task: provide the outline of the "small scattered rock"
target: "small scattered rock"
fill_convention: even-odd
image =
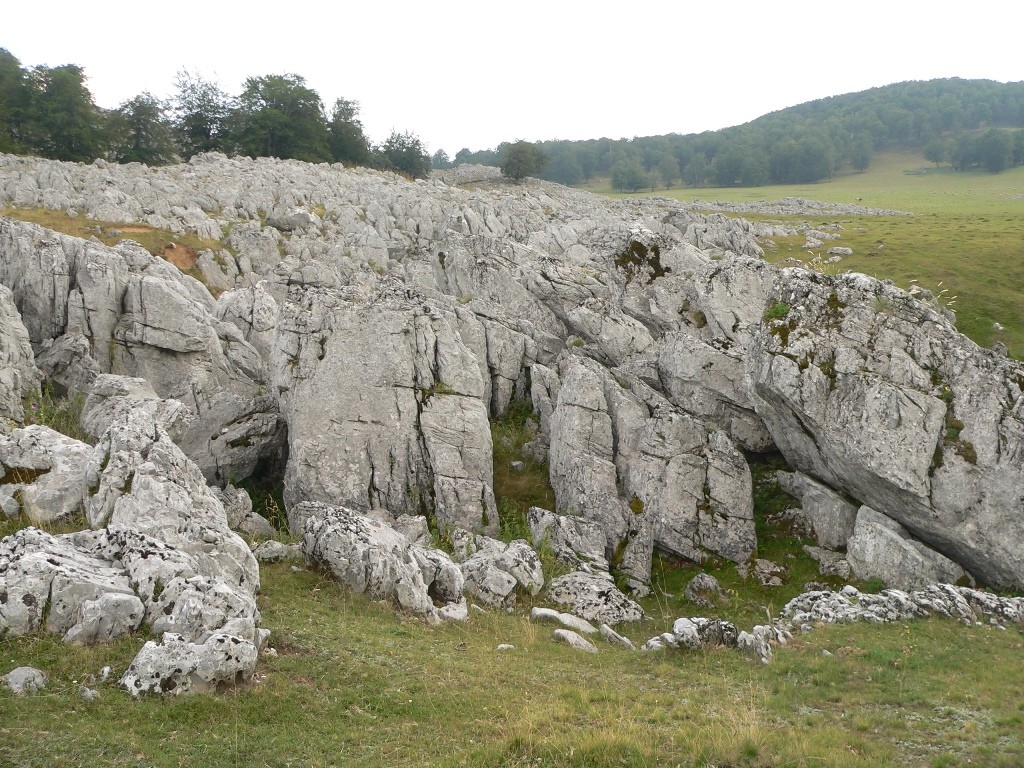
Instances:
[[[684,597],[690,602],[703,607],[709,608],[714,606],[716,602],[725,596],[721,586],[717,579],[709,574],[702,572],[692,578],[685,588]]]
[[[585,634],[595,634],[599,631],[591,623],[579,617],[569,613],[559,612],[552,609],[538,607],[534,607],[531,611],[530,617],[532,622],[540,622],[557,623],[568,629]]]
[[[0,678],[0,682],[4,683],[13,694],[18,696],[35,693],[46,688],[46,676],[42,671],[30,666],[23,666],[17,668]]]
[[[597,653],[598,649],[595,645],[572,630],[564,629],[556,629],[553,634],[554,640],[565,643],[578,650],[590,653]]]
[[[603,638],[610,643],[632,651],[636,649],[635,645],[627,638],[619,634],[606,624],[601,624],[600,629],[600,633]]]
[[[496,650],[499,651],[515,651],[515,646],[511,644],[505,643],[497,645]]]
[[[754,576],[763,586],[781,586],[786,573],[785,567],[765,559],[757,558],[752,563],[748,562],[740,565],[737,570],[744,579]]]

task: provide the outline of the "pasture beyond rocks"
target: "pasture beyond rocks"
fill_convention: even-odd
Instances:
[[[772,267],[763,261],[758,224],[691,211],[666,199],[613,201],[539,182],[514,185],[475,177],[467,188],[358,170],[211,155],[175,167],[79,166],[7,156],[0,165],[0,204],[58,211],[77,227],[81,214],[112,227],[148,228],[199,244],[190,276],[137,244],[82,239],[10,218],[0,219],[0,328],[4,341],[0,380],[13,402],[37,403],[41,387],[87,401],[81,423],[96,446],[56,436],[13,407],[1,444],[4,514],[70,532],[23,531],[3,541],[1,621],[14,634],[44,630],[74,641],[114,641],[141,630],[156,633],[120,680],[132,692],[205,690],[259,676],[256,654],[278,645],[285,654],[297,628],[264,625],[255,558],[230,526],[269,533],[235,483],[280,484],[278,525],[303,539],[304,554],[351,588],[433,620],[487,622],[469,603],[497,612],[547,598],[619,632],[661,631],[662,645],[737,644],[765,660],[790,629],[774,621],[782,605],[743,628],[667,616],[666,562],[680,561],[779,584],[796,596],[804,542],[830,546],[861,581],[915,573],[926,585],[934,572],[1001,589],[1024,587],[1019,519],[1024,493],[1023,365],[960,336],[942,303],[866,276]],[[805,540],[781,548],[755,507],[759,462],[778,452],[794,474],[782,482],[800,499]],[[967,591],[950,603],[893,592],[895,621],[935,613],[1015,627],[1021,607]],[[555,509],[529,513],[505,494],[507,472],[493,458],[517,453],[515,473],[546,472]],[[540,648],[533,628],[516,647]],[[663,621],[627,629],[642,613]],[[521,439],[493,425],[516,422]]]

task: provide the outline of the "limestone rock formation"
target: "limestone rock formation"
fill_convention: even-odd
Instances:
[[[266,366],[233,326],[216,320],[214,300],[200,284],[133,243],[127,241],[114,248],[54,233],[31,224],[0,218],[0,282],[11,289],[32,345],[40,350],[55,346],[66,351],[49,363],[64,388],[91,385],[89,373],[110,372],[145,378],[161,396],[180,399],[196,416],[180,443],[210,478],[244,477],[252,471],[263,443],[273,434],[277,420],[273,401],[261,394],[267,379]],[[88,349],[90,365],[68,347],[83,339]]]
[[[0,284],[0,419],[9,419],[19,423],[24,423],[23,399],[33,393],[38,393],[40,375],[35,365],[34,355],[27,331],[15,304],[13,294],[5,285]]]
[[[488,605],[512,607],[515,603],[517,590],[533,596],[538,594],[544,585],[544,577],[540,560],[536,552],[523,539],[506,543],[487,537],[457,530],[452,533],[453,548],[465,579],[466,591],[474,598]]]
[[[620,623],[641,620],[644,615],[643,610],[639,604],[629,598],[618,589],[610,575],[603,572],[586,572],[578,571],[555,578],[551,581],[545,593],[550,600],[567,608],[569,613],[583,618],[591,622],[603,623],[613,626]]]
[[[22,514],[34,525],[45,525],[77,516],[84,516],[88,492],[87,469],[93,452],[91,447],[40,424],[14,430],[9,436],[0,435],[0,470],[3,474],[2,486],[4,494],[10,494],[9,501],[4,505],[7,516],[12,517]]]
[[[598,523],[605,532],[609,560],[629,573],[637,587],[648,582],[651,551],[655,545],[672,553],[701,562],[710,552],[741,562],[753,552],[755,545],[749,470],[741,454],[723,431],[710,433],[698,420],[677,408],[639,380],[628,381],[628,389],[591,359],[571,356],[563,361],[564,374],[550,420],[551,478],[560,514],[583,517]]]
[[[959,565],[911,537],[908,531],[898,523],[864,505],[858,512],[854,531],[847,544],[847,560],[854,576],[862,581],[878,577],[888,586],[907,591],[923,588],[931,584],[969,582],[969,577]]]
[[[211,692],[249,681],[254,673],[258,656],[257,648],[252,642],[230,634],[215,634],[202,643],[191,643],[179,635],[169,632],[164,634],[161,641],[148,641],[118,682],[134,696],[149,693],[171,695]]]
[[[778,316],[765,322],[756,331],[748,357],[758,410],[790,464],[827,486],[894,519],[925,544],[956,561],[987,584],[1017,586],[1024,584],[1024,550],[1019,545],[1020,511],[1024,505],[1024,416],[1021,412],[1024,367],[981,348],[958,333],[941,307],[922,303],[893,286],[856,273],[827,278],[805,269],[784,269],[768,302]]]
[[[803,513],[811,524],[815,538],[822,547],[835,550],[847,547],[848,538],[852,536],[857,515],[857,507],[849,502],[833,491],[799,472],[793,473],[777,473],[776,477],[782,490],[800,499]]]
[[[985,618],[1001,623],[1018,624],[1024,620],[1024,598],[1001,596],[967,587],[959,587],[947,584],[934,584],[922,589],[908,592],[896,589],[888,589],[878,594],[863,593],[849,584],[838,592],[824,591],[807,592],[789,601],[780,614],[795,627],[808,628],[819,622],[830,624],[857,621],[866,621],[878,623],[903,621],[935,615],[951,617],[973,623]]]
[[[365,516],[344,507],[331,507],[315,502],[303,502],[299,507],[304,521],[303,551],[310,562],[325,567],[342,584],[356,592],[391,601],[403,609],[438,622],[442,617],[434,603],[435,595],[441,605],[460,602],[464,583],[461,571],[443,552],[421,548],[383,521]]]
[[[23,666],[14,669],[10,672],[0,677],[0,681],[16,696],[35,693],[45,689],[46,685],[46,676],[42,671],[33,667]]]
[[[0,155],[0,204],[79,211],[94,219],[186,232],[218,241],[196,258],[211,290],[129,241],[112,248],[0,218],[0,283],[11,291],[0,325],[27,336],[36,364],[58,389],[95,394],[99,425],[117,422],[114,401],[140,394],[102,379],[105,373],[144,378],[153,389],[135,404],[221,487],[258,471],[283,476],[291,528],[301,534],[312,501],[394,521],[402,513],[431,519],[442,532],[456,527],[491,535],[497,530],[489,420],[528,400],[539,422],[529,449],[549,465],[558,522],[540,524],[565,558],[600,572],[603,559],[643,592],[655,548],[699,562],[713,556],[745,563],[755,552],[750,475],[743,453],[779,449],[803,479],[803,503],[821,544],[843,548],[853,531],[850,510],[867,505],[902,525],[909,535],[991,585],[1024,588],[1022,364],[979,348],[958,334],[943,306],[862,275],[825,276],[802,268],[777,269],[765,263],[757,239],[775,230],[662,199],[612,201],[535,180],[513,187],[472,168],[417,183],[364,169],[212,154],[160,169],[98,163],[87,166]],[[150,487],[127,449],[109,454],[119,481]],[[22,340],[17,360],[0,358],[0,387],[20,388],[10,370],[32,371]],[[109,472],[88,508],[104,515],[117,493]],[[772,208],[820,217],[827,207],[789,199]],[[836,233],[821,227],[808,235],[826,243]],[[14,508],[13,494],[2,492],[4,509]],[[201,508],[208,494],[195,485]]]

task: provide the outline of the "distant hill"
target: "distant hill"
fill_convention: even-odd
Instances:
[[[692,186],[756,186],[769,183],[803,183],[823,180],[842,168],[867,169],[876,150],[894,147],[917,149],[930,161],[966,168],[978,166],[994,171],[1024,163],[1024,82],[1008,83],[953,78],[899,83],[851,94],[824,98],[768,114],[743,125],[699,134],[651,136],[616,140],[605,138],[580,141],[547,141],[538,143],[550,159],[541,177],[566,184],[580,184],[596,177],[611,177],[614,188],[635,191],[642,188],[677,186],[680,182]],[[496,149],[474,152],[464,148],[453,161],[499,165],[505,144]]]

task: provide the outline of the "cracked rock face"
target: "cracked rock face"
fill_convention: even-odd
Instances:
[[[286,463],[286,503],[294,531],[303,525],[302,502],[315,501],[382,516],[429,515],[441,526],[495,532],[489,418],[500,418],[521,400],[530,400],[541,422],[530,451],[549,461],[559,514],[601,526],[604,558],[626,572],[634,589],[644,590],[654,548],[699,561],[713,555],[744,562],[755,548],[745,451],[781,450],[795,470],[826,491],[814,522],[821,542],[840,547],[851,534],[850,508],[869,505],[987,584],[1023,587],[1019,517],[1024,498],[1021,364],[982,351],[958,334],[940,308],[865,276],[826,277],[800,269],[779,270],[765,263],[754,235],[768,229],[659,199],[612,201],[538,181],[507,186],[472,168],[449,177],[477,179],[472,190],[434,179],[414,183],[365,169],[208,155],[168,168],[69,164],[0,155],[0,203],[85,212],[89,216],[223,239],[196,261],[209,286],[225,291],[216,302],[203,286],[128,241],[112,248],[0,219],[0,283],[7,287],[40,369],[63,389],[83,392],[106,373],[146,378],[159,402],[179,401],[184,409],[176,429],[156,418],[210,481],[240,480],[273,456]],[[792,210],[820,211],[807,201],[786,201]],[[14,382],[0,359],[0,388]]]
[[[288,391],[281,408],[288,421],[289,457],[285,494],[286,504],[291,508],[303,501],[328,501],[363,510],[385,509],[394,514],[432,514],[440,525],[495,531],[498,524],[492,486],[492,460],[487,405],[477,359],[461,338],[456,315],[401,299],[373,304],[339,303],[313,296],[311,315],[285,312],[277,349],[278,379]]]
[[[1024,586],[1024,553],[1020,536],[1020,511],[1024,506],[1024,415],[1021,411],[1024,366],[982,349],[955,331],[947,316],[890,285],[856,274],[827,279],[803,269],[783,269],[773,297],[789,308],[782,317],[765,322],[755,336],[748,360],[759,412],[792,466],[900,523],[917,539],[956,561],[988,585]]]
[[[343,507],[332,507],[314,502],[303,502],[299,507],[304,523],[302,549],[309,562],[324,566],[344,586],[356,592],[391,601],[404,610],[437,622],[441,617],[438,607],[460,601],[464,582],[461,572],[445,553],[420,547],[386,523]],[[435,607],[435,597],[441,605]]]
[[[0,419],[9,419],[18,423],[24,423],[23,398],[33,393],[38,393],[40,374],[36,367],[28,332],[16,307],[13,294],[5,285],[0,285]]]
[[[243,477],[253,470],[261,445],[273,434],[277,419],[273,402],[260,394],[267,377],[264,363],[233,325],[216,320],[214,300],[203,287],[166,262],[127,241],[113,248],[51,232],[35,225],[2,218],[0,224],[0,282],[11,289],[32,345],[43,353],[47,370],[62,387],[84,395],[98,373],[111,372],[146,379],[161,396],[179,399],[196,417],[181,436],[181,444],[209,478]]]
[[[606,533],[606,548],[614,564],[625,569],[639,586],[649,581],[651,550],[655,547],[701,562],[711,553],[741,562],[751,555],[755,546],[750,473],[745,461],[725,432],[709,432],[698,420],[677,408],[641,381],[625,379],[626,387],[592,360],[572,356],[562,361],[563,374],[550,421],[551,480],[560,514],[582,517],[597,522]]]

